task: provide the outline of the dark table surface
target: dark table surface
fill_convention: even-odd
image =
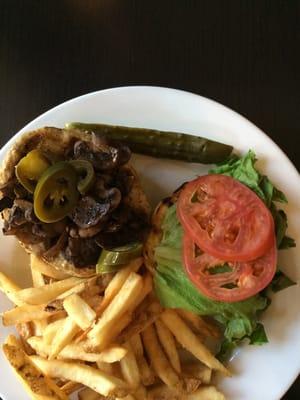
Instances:
[[[300,166],[300,147],[298,143],[300,120],[300,2],[296,0],[197,0],[193,1],[157,0],[46,0],[42,1],[0,0],[0,142],[1,146],[17,131],[28,122],[46,110],[68,99],[95,90],[126,85],[158,85],[183,89],[209,97],[230,107],[245,116],[261,128],[283,149],[299,170]],[[285,396],[285,400],[299,399],[300,390],[299,379]]]

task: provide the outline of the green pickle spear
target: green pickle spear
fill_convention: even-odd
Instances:
[[[96,266],[96,272],[101,274],[114,272],[119,270],[132,260],[142,255],[142,244],[136,242],[127,245],[110,250],[103,249],[100,256]]]
[[[166,158],[207,164],[218,163],[227,159],[233,150],[232,146],[214,141],[201,137],[188,134],[155,130],[151,129],[130,127],[101,124],[92,124],[86,123],[73,122],[66,124],[66,129],[77,129],[102,135],[108,138],[122,142],[130,147],[133,152],[160,158]]]

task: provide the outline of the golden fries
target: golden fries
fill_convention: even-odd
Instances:
[[[169,363],[158,341],[154,327],[151,325],[142,332],[142,336],[144,345],[149,358],[154,369],[159,378],[168,386],[180,390],[182,389],[182,383],[179,378],[177,374],[173,369]]]
[[[104,397],[100,395],[96,392],[89,388],[86,388],[82,390],[78,393],[78,399],[81,400],[104,400]]]
[[[43,340],[45,343],[46,344],[51,344],[57,332],[61,330],[63,327],[65,323],[65,318],[61,318],[63,319],[59,319],[49,324],[48,324],[43,333]]]
[[[213,386],[205,386],[198,389],[198,390],[193,393],[186,396],[186,400],[225,400],[225,399],[224,395],[220,392]]]
[[[2,321],[4,326],[14,325],[18,323],[28,322],[33,320],[37,320],[44,319],[56,313],[56,310],[52,311],[46,309],[46,305],[22,305],[3,313],[2,317]]]
[[[139,294],[143,286],[143,281],[141,277],[135,273],[131,272],[120,290],[109,305],[105,310],[92,330],[88,334],[90,341],[101,350],[104,346],[108,344],[110,335],[110,330],[117,319],[128,311],[134,303],[136,298]]]
[[[80,328],[78,326],[70,317],[67,317],[64,322],[62,328],[58,331],[57,332],[53,339],[52,345],[51,347],[51,351],[49,355],[49,359],[52,360],[57,356],[66,345],[70,343],[74,336],[78,333]]]
[[[191,353],[198,359],[210,368],[215,369],[223,373],[228,376],[230,376],[229,372],[223,365],[220,361],[215,358],[212,354],[203,344],[200,340],[190,329],[186,324],[178,315],[174,310],[166,310],[161,314],[161,319],[170,330],[176,338],[181,345]]]
[[[177,313],[186,321],[190,323],[191,325],[195,330],[197,332],[204,336],[208,337],[212,337],[219,338],[220,336],[220,332],[217,326],[213,324],[206,321],[198,315],[195,314],[190,311],[185,310],[181,309],[176,309]]]
[[[7,276],[4,273],[0,272],[0,290],[15,304],[19,306],[23,304],[23,302],[16,297],[16,293],[21,290],[21,288]]]
[[[81,297],[76,294],[73,294],[65,299],[63,305],[68,314],[79,327],[84,330],[91,326],[96,317],[96,313]]]
[[[127,354],[121,359],[120,363],[122,374],[125,380],[132,388],[136,388],[139,386],[140,382],[140,375],[138,366],[137,361],[131,347],[130,343],[125,343],[125,347],[127,350]]]
[[[176,345],[174,337],[168,328],[164,324],[161,320],[157,319],[155,322],[156,329],[158,337],[163,348],[172,366],[177,373],[180,373],[181,371],[180,361],[176,346]]]
[[[183,373],[185,377],[192,377],[198,379],[200,379],[203,384],[208,384],[210,383],[212,374],[212,370],[206,366],[202,364],[193,362],[194,363],[186,364],[183,367]]]
[[[44,277],[43,277],[42,273],[37,270],[31,268],[31,272],[32,276],[33,287],[38,288],[36,287],[40,287],[44,285],[45,285]]]
[[[149,366],[144,356],[144,351],[142,341],[140,335],[141,334],[136,334],[131,337],[130,342],[133,351],[137,360],[137,362],[139,369],[141,377],[141,380],[144,386],[148,386],[154,383],[155,379],[154,373],[153,372]]]
[[[60,388],[34,365],[24,351],[18,346],[18,342],[16,340],[15,345],[9,344],[4,344],[3,349],[5,356],[24,385],[26,390],[33,399],[48,400],[52,399],[61,400],[67,400],[68,398]]]
[[[51,377],[65,379],[80,383],[94,390],[98,393],[104,396],[114,395],[123,397],[126,393],[128,389],[128,385],[120,379],[109,375],[99,370],[86,365],[55,360],[49,361],[37,356],[31,356],[30,358],[34,363],[39,368],[47,375]]]
[[[70,381],[69,381],[62,386],[59,388],[67,395],[69,395],[78,390],[82,388],[82,384]]]
[[[72,277],[67,279],[49,284],[44,285],[40,287],[34,288],[29,288],[23,289],[19,291],[15,294],[16,298],[24,303],[35,305],[44,304],[50,302],[58,297],[59,295],[80,283],[84,280],[80,278]]]

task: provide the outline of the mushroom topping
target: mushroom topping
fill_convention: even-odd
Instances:
[[[82,198],[73,211],[70,217],[77,226],[84,229],[89,228],[98,224],[99,222],[104,220],[109,212],[110,208],[110,202],[103,203],[99,203],[95,201],[92,197],[86,196]]]
[[[69,237],[67,246],[64,253],[66,259],[74,263],[78,267],[84,267],[84,266],[96,264],[101,250],[96,243],[94,239],[72,238]]]

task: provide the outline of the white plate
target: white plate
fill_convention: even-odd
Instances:
[[[211,138],[233,145],[238,152],[245,152],[250,148],[254,149],[259,159],[260,167],[288,197],[289,203],[286,209],[290,221],[289,234],[295,238],[299,244],[298,248],[280,253],[280,263],[291,278],[298,281],[300,273],[299,265],[300,253],[300,235],[297,228],[300,224],[299,200],[300,196],[300,181],[298,173],[290,161],[274,142],[255,126],[240,115],[221,105],[203,97],[177,90],[155,87],[125,87],[96,92],[79,97],[62,104],[47,112],[30,123],[2,148],[0,155],[1,160],[15,138],[26,131],[45,126],[63,127],[67,121],[99,122],[186,132]],[[300,370],[300,295],[299,286],[294,286],[276,295],[274,300],[264,317],[264,322],[270,343],[261,347],[244,346],[230,365],[234,374],[233,378],[222,380],[221,386],[229,400],[278,400],[293,382]],[[134,162],[143,182],[145,190],[153,205],[183,182],[207,171],[206,166],[151,158],[142,156],[134,156]],[[14,277],[23,287],[29,282],[28,271],[28,259],[13,238],[1,236],[0,269]],[[0,352],[0,393],[4,400],[29,399]],[[4,311],[11,306],[4,296],[0,294],[0,312]],[[0,325],[0,337],[1,343],[11,330]]]

